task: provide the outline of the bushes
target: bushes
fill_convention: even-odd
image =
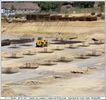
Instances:
[[[19,70],[19,68],[8,67],[4,67],[3,69],[2,67],[2,73],[9,74],[17,73]]]
[[[92,12],[91,15],[94,16],[97,15],[95,16],[100,17],[102,19],[106,18],[105,17],[105,15],[101,13],[99,13],[96,15],[96,13],[94,12]]]
[[[105,19],[105,15],[101,13],[98,13],[97,16],[98,17],[104,20]]]
[[[97,16],[97,17],[101,17],[102,15],[102,13],[98,13]]]
[[[38,4],[41,9],[41,11],[47,12],[50,11],[58,11],[61,7],[61,2],[39,2]]]
[[[91,15],[94,16],[95,14],[95,12],[92,12]]]
[[[105,15],[103,14],[102,13],[101,19],[105,20],[103,19],[105,19]]]

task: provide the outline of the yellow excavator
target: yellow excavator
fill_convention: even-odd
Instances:
[[[38,37],[38,39],[36,41],[36,47],[47,47],[48,45],[48,41],[42,38],[43,37]]]

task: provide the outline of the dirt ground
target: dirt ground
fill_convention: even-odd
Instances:
[[[47,52],[45,53],[41,53],[46,49],[42,48],[37,48],[35,44],[36,43],[28,43],[26,44],[30,44],[30,46],[21,46],[21,44],[17,44],[17,48],[10,48],[10,47],[15,45],[5,46],[1,48],[2,52],[1,54],[2,58],[2,96],[104,96],[104,66],[105,68],[104,59],[104,43],[96,44],[94,42],[91,38],[95,38],[99,40],[104,42],[104,22],[102,21],[99,21],[95,22],[40,22],[16,23],[3,23],[2,32],[2,39],[4,36],[8,38],[12,36],[14,37],[17,36],[17,38],[25,36],[29,37],[33,37],[42,36],[49,40],[49,44],[47,48],[46,46]],[[64,40],[68,40],[73,37],[77,37],[75,39],[71,39],[71,41],[84,41],[84,43],[62,44],[55,44],[53,40],[54,39],[59,38],[57,39],[63,38]],[[31,63],[30,68],[23,68],[21,67],[26,66],[26,63]],[[16,54],[16,58],[8,58],[12,56],[12,52]],[[56,33],[59,32],[64,33],[60,36]],[[61,61],[58,59],[63,59],[63,58],[67,60],[65,61]],[[92,55],[88,55],[93,53],[97,55]],[[28,56],[27,53],[31,53]],[[10,69],[7,68],[9,67]],[[9,74],[8,72],[9,69]]]
[[[23,35],[29,35],[36,36],[37,32],[39,34],[43,33],[44,34],[52,33],[54,36],[54,33],[60,32],[65,33],[83,33],[87,32],[85,33],[99,32],[103,32],[104,26],[104,21],[98,21],[94,22],[96,21],[90,22],[82,22],[77,21],[73,22],[33,22],[17,23],[2,23],[2,33],[8,34]]]

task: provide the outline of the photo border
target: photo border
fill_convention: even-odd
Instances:
[[[3,2],[3,1],[44,1],[45,3],[46,1],[104,1],[105,2],[105,14],[106,14],[106,1],[105,0],[2,0],[0,1],[0,7],[1,7],[1,2]],[[104,48],[106,52],[106,15],[105,15],[105,20],[104,21],[105,21],[104,28],[105,30],[104,31],[105,31],[105,37],[104,38],[105,38],[105,48]],[[0,90],[2,90],[2,83],[1,80],[2,80],[2,77],[0,77]],[[0,76],[1,76],[1,66],[3,65],[1,63],[3,62],[1,61],[1,56],[0,56],[0,65],[1,65],[0,67]],[[0,53],[1,53],[1,41],[0,41]],[[105,59],[104,60],[105,60],[105,64],[106,64],[106,53],[105,53]],[[0,28],[2,24],[1,24],[1,20],[0,20]],[[105,95],[106,95],[106,87],[105,87]],[[106,66],[105,66],[105,73],[106,73]],[[0,13],[0,19],[1,19],[1,13]],[[0,91],[0,97],[1,97],[1,91]],[[106,80],[104,79],[105,80],[105,85],[106,85]],[[0,34],[0,39],[1,39],[1,34]],[[0,10],[0,12],[2,11]],[[102,99],[105,100],[105,99]],[[60,96],[60,97],[62,97]],[[0,33],[1,33],[1,32]],[[104,98],[104,97],[103,97]],[[75,100],[75,99],[74,99]],[[77,99],[76,99],[77,100]]]

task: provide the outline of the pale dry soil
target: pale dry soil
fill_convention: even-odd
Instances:
[[[48,51],[54,51],[51,53],[41,53],[39,52],[44,50],[44,48],[36,48],[34,43],[29,43],[33,45],[31,46],[26,47],[18,45],[17,46],[21,47],[16,49],[8,48],[12,45],[0,48],[2,49],[1,55],[2,57],[2,68],[10,67],[15,68],[19,68],[20,66],[24,66],[26,62],[30,62],[33,66],[31,67],[36,66],[36,63],[43,63],[47,61],[55,61],[59,58],[62,57],[66,57],[70,59],[71,59],[71,61],[66,63],[67,62],[56,62],[56,64],[51,66],[41,65],[36,69],[19,69],[17,73],[13,73],[9,74],[5,73],[2,74],[2,95],[5,96],[104,96],[104,48],[104,44],[94,45],[95,44],[90,44],[86,47],[79,46],[81,45],[79,44],[74,44],[72,45],[78,47],[74,49],[68,48],[70,44],[64,44],[60,45],[54,44],[49,44],[47,48]],[[104,22],[99,21],[97,22],[71,22],[65,23],[61,22],[59,23],[55,22],[31,23],[22,23],[22,25],[18,23],[14,23],[6,24],[8,23],[3,23],[4,33],[1,35],[14,36],[23,36],[22,32],[24,35],[33,36],[39,36],[40,30],[41,32],[42,30],[41,35],[47,37],[51,41],[52,37],[59,37],[51,33],[55,32],[60,31],[59,27],[61,28],[61,32],[66,32],[63,36],[66,40],[70,37],[76,36],[78,37],[74,40],[81,40],[85,41],[85,39],[87,43],[91,43],[91,38],[95,37],[96,38],[102,40],[104,40]],[[99,53],[101,55],[99,56],[90,56],[89,58],[85,59],[81,59],[75,58],[82,54],[86,55],[87,54],[92,52],[93,50]],[[16,59],[10,58],[5,58],[12,55],[12,53],[16,53],[16,56],[23,57],[21,58]],[[24,55],[24,53],[30,52],[29,51],[35,55]],[[63,50],[58,51],[53,49],[55,49],[56,48],[60,48]],[[72,71],[81,72],[83,73],[72,73]]]

